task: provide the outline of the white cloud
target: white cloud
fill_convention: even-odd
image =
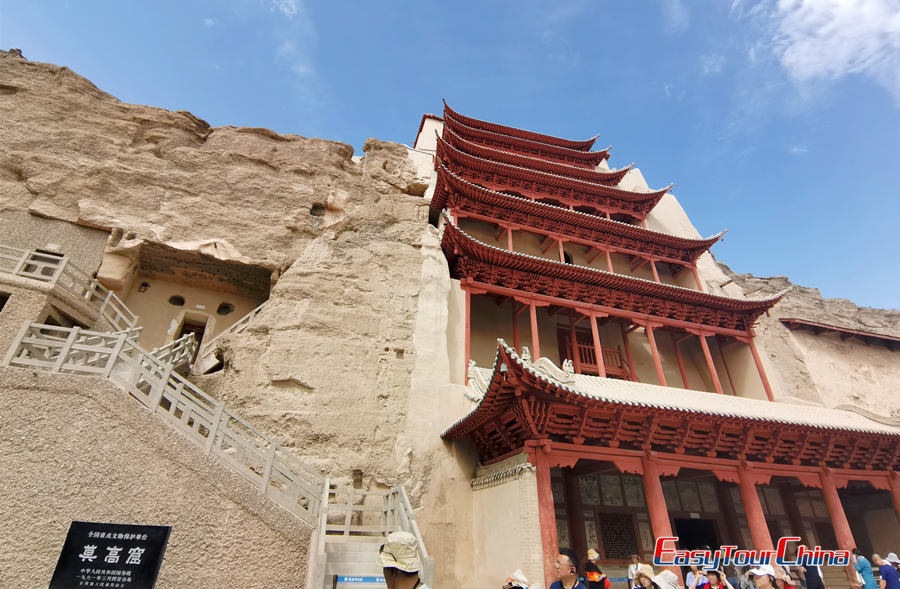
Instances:
[[[707,76],[705,75],[720,74],[726,62],[725,56],[720,54],[707,54],[700,57],[700,64],[702,75]]]
[[[687,29],[690,21],[690,15],[687,7],[682,0],[664,0],[662,8],[663,14],[663,22],[666,33],[672,35],[679,34]]]
[[[774,49],[781,63],[796,81],[825,80],[836,80],[853,73],[864,75],[890,90],[900,106],[900,0],[779,0],[772,16],[777,20],[778,32],[774,39]]]
[[[289,71],[301,78],[309,77],[315,74],[315,69],[303,52],[299,50],[296,44],[291,40],[284,40],[277,48],[275,54],[275,60],[286,64]]]
[[[209,17],[207,17],[202,20],[203,25],[207,28],[212,28],[215,24],[215,20]]]
[[[787,145],[787,152],[792,155],[802,155],[808,153],[809,149],[804,146],[798,145]]]
[[[281,13],[289,19],[293,19],[300,11],[300,6],[298,0],[272,0],[272,9]]]
[[[678,100],[683,100],[686,96],[686,90],[680,89],[676,86],[671,84],[664,84],[664,92],[667,98]]]

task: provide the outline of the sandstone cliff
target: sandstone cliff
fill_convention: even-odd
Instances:
[[[207,390],[226,399],[236,410],[333,475],[349,477],[355,469],[369,480],[398,483],[393,447],[404,424],[414,354],[413,333],[423,256],[419,239],[427,230],[427,203],[421,198],[428,181],[417,177],[402,146],[371,139],[364,144],[365,157],[354,159],[351,145],[254,128],[214,127],[190,113],[122,103],[65,67],[28,61],[12,51],[0,55],[0,212],[30,213],[112,232],[108,252],[149,242],[269,268],[277,280],[266,308],[249,330],[229,343],[225,371],[200,380]],[[423,477],[422,469],[412,476],[407,457],[399,456],[408,477]]]

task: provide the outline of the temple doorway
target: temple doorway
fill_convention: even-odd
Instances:
[[[681,549],[699,549],[708,547],[712,548],[716,548],[721,545],[714,520],[693,518],[688,519],[676,518],[674,520],[675,535],[679,536],[678,547]]]

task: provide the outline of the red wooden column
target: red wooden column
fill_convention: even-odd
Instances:
[[[896,472],[892,472],[889,477],[891,492],[894,506],[897,516],[899,522],[900,520],[900,473]]]
[[[565,263],[565,256],[563,244],[563,242],[561,239],[556,241],[558,241],[558,246],[560,261],[561,262]]]
[[[509,251],[514,251],[513,244],[512,226],[507,227],[507,247]]]
[[[626,357],[628,364],[628,370],[630,379],[636,382],[638,381],[635,370],[634,363],[628,336],[631,330],[636,329],[636,327],[626,330],[623,320],[620,324],[623,341],[626,353]]]
[[[538,511],[541,533],[545,583],[545,587],[549,587],[554,580],[556,569],[555,565],[559,550],[556,523],[556,515],[551,483],[551,463],[550,458],[546,452],[546,446],[528,447],[529,461],[535,466],[537,490]]]
[[[613,273],[615,272],[612,261],[610,252],[607,248],[607,250],[604,250],[607,264],[609,272]]]
[[[753,335],[752,333],[748,333],[748,337],[747,342],[749,346],[762,382],[765,391],[769,401],[774,401],[774,396],[763,366],[755,345]]]
[[[520,311],[516,309],[516,305],[517,301],[515,299],[511,299],[512,310],[513,332],[513,343],[517,354],[521,353],[519,334],[518,316]]]
[[[595,314],[591,314],[590,318],[590,322],[595,353],[597,360],[597,365],[599,376],[605,378],[606,374],[601,344],[597,322],[597,317]]]
[[[839,549],[850,551],[856,546],[850,526],[845,513],[831,472],[828,468],[824,468],[819,474],[821,488],[834,530],[837,543]],[[846,572],[850,583],[857,586],[855,569],[851,563],[847,568]]]
[[[741,496],[755,550],[773,550],[774,546],[757,492],[753,475],[748,469],[745,462],[741,462],[738,466],[739,483]]]
[[[673,536],[670,520],[659,476],[658,464],[646,454],[641,458],[643,474],[642,478],[646,503],[653,533],[656,538]],[[676,573],[681,583],[681,576],[680,567],[664,567]],[[676,548],[670,544],[664,547],[670,549]]]
[[[657,283],[661,282],[659,276],[655,263],[653,259],[650,259],[649,261],[654,279]]]
[[[703,333],[697,333],[701,345],[714,386],[716,393],[723,394],[722,388],[712,356],[707,342],[706,337]]]
[[[701,280],[695,263],[691,265],[692,272],[696,282],[699,291],[704,291],[703,285]]]
[[[682,355],[680,351],[680,342],[689,337],[689,335],[678,339],[673,339],[673,344],[675,349],[676,357],[679,368],[685,389],[690,389],[686,371]]]
[[[645,327],[645,332],[649,341],[652,355],[658,378],[659,384],[662,386],[667,386],[662,365],[661,360],[653,332],[654,328],[652,324],[648,323]]]
[[[465,295],[465,367],[464,382],[468,384],[468,371],[471,358],[471,291],[467,288],[464,287]]]
[[[534,361],[540,358],[540,349],[537,325],[536,305],[533,300],[529,303],[530,311],[530,317],[532,341],[532,357]]]

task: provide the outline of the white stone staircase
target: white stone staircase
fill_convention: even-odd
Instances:
[[[32,250],[23,250],[0,244],[0,273],[34,281],[48,286],[52,294],[81,306],[96,320],[102,320],[114,330],[126,330],[136,326],[137,318],[113,292],[105,287],[97,280],[71,262],[65,254]]]

